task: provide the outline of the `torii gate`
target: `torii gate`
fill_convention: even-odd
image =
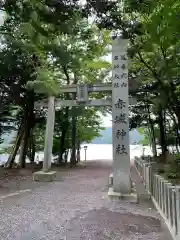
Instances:
[[[122,197],[128,197],[128,199],[135,198],[131,191],[130,168],[130,160],[129,137],[129,120],[128,111],[129,105],[133,105],[136,104],[136,99],[128,96],[129,94],[137,89],[137,83],[131,79],[128,80],[128,61],[127,54],[128,40],[115,37],[112,41],[112,83],[100,84],[94,84],[86,85],[88,84],[72,85],[60,86],[61,93],[77,93],[77,100],[67,100],[55,99],[54,97],[50,97],[46,100],[35,103],[38,106],[48,107],[48,111],[45,140],[44,158],[42,171],[34,173],[33,178],[36,181],[51,181],[55,179],[56,173],[51,170],[52,147],[53,141],[54,124],[55,114],[55,107],[72,106],[112,106],[112,122],[113,128],[112,132],[113,138],[113,175],[112,188],[109,189],[108,196]],[[94,100],[88,99],[88,94],[91,92],[112,92],[112,99],[96,99]]]

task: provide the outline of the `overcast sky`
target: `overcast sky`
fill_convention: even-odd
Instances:
[[[101,118],[103,119],[103,126],[106,127],[112,127],[112,121],[111,121],[112,119],[112,115],[107,114],[109,115],[106,117]]]

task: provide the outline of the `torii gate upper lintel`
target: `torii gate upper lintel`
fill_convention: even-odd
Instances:
[[[80,84],[64,85],[60,85],[60,92],[63,93],[77,93],[77,99],[75,100],[64,100],[56,98],[55,101],[55,107],[72,106],[83,106],[81,105],[90,106],[111,106],[112,104],[112,100],[110,99],[89,99],[89,96],[88,96],[90,92],[111,92],[112,94],[112,81],[111,83],[91,84]],[[137,88],[137,83],[133,80],[129,80],[128,86],[129,84],[130,93],[134,92]],[[35,106],[38,107],[43,107],[47,108],[48,106],[48,99],[47,99],[36,102]],[[136,104],[136,98],[132,97],[129,97],[130,105],[132,105]]]

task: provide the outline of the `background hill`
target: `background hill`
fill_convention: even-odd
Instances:
[[[99,137],[95,138],[92,142],[92,144],[112,144],[112,127],[108,127],[104,130],[101,130],[100,135],[101,133],[101,137]],[[131,131],[130,132],[130,143],[131,145],[137,143],[141,140],[143,139],[142,135],[140,135],[138,131],[135,129]]]
[[[101,136],[96,138],[92,141],[92,144],[112,144],[112,127],[108,127],[104,130],[101,130],[100,135],[101,133]],[[143,137],[139,133],[137,130],[132,130],[134,131],[130,131],[130,143],[131,145],[139,142]],[[12,140],[12,139],[15,135],[15,132],[13,132],[10,134],[4,135],[4,143],[2,144],[0,144],[0,148],[3,148],[8,146]]]

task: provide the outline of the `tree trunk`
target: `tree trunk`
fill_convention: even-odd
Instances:
[[[155,159],[157,156],[157,152],[156,143],[155,134],[153,122],[150,115],[150,109],[148,104],[146,104],[147,111],[148,115],[148,119],[150,128],[150,141],[152,146],[153,156]]]
[[[171,115],[175,128],[176,136],[176,146],[177,152],[179,152],[180,140],[179,127],[178,120],[177,118],[176,120],[177,114],[175,118],[175,116],[172,112]]]
[[[69,112],[69,107],[66,107],[65,112],[65,121],[63,125],[62,133],[60,139],[60,146],[59,155],[58,162],[60,163],[62,161],[63,157],[63,155],[66,149],[65,146],[65,142],[66,134],[68,130],[68,126],[69,124],[68,120]]]
[[[65,155],[65,163],[67,163],[69,150],[66,150],[65,146],[65,142],[66,134],[68,130],[69,122],[68,123],[69,111],[69,107],[66,107],[66,112],[65,116],[67,117],[67,121],[63,124],[65,124],[65,126],[62,131],[62,135],[60,140],[60,144],[59,161],[63,160],[62,159],[64,153]],[[63,69],[65,76],[66,76],[67,84],[68,86],[70,83],[70,79],[68,71],[67,66],[64,66]],[[68,92],[65,99],[69,100],[70,99],[70,95]],[[75,98],[75,95],[74,96]]]
[[[76,107],[72,107],[72,150],[71,154],[70,163],[72,165],[76,165],[76,126],[77,120],[76,111]],[[76,76],[76,73],[74,73],[74,82],[72,83],[77,84],[78,82],[78,80]],[[72,96],[72,97],[75,101],[76,97],[76,93],[75,92]]]
[[[77,144],[77,163],[80,162],[80,141],[78,141]]]
[[[69,150],[68,149],[66,150],[65,151],[64,155],[65,163],[69,162],[68,161],[68,156]]]
[[[29,91],[25,94],[27,94],[27,98],[26,103],[24,110],[24,121],[25,129],[23,142],[22,146],[22,150],[19,161],[20,162],[20,166],[21,168],[25,168],[26,160],[27,153],[29,140],[30,136],[30,134],[35,124],[34,113],[34,93],[33,91]]]
[[[31,160],[30,158],[31,163],[34,163],[35,159],[36,148],[35,145],[35,141],[33,133],[31,133]]]
[[[31,128],[31,124],[27,119],[26,121],[25,130],[24,135],[22,139],[22,147],[19,159],[20,166],[21,168],[25,168],[26,162],[26,160],[28,145],[30,134]]]
[[[65,147],[64,149],[65,141],[66,133],[66,129],[63,127],[62,133],[60,137],[60,148],[59,152],[58,163],[62,162],[64,151],[65,153]]]
[[[166,158],[166,155],[168,150],[167,148],[166,137],[164,125],[164,119],[162,109],[161,107],[160,110],[158,112],[158,122],[160,133],[160,146],[161,144],[162,155]],[[165,160],[166,163],[166,159]]]
[[[156,158],[157,156],[157,152],[156,141],[154,127],[152,120],[151,119],[149,123],[150,127],[150,139],[152,148],[153,156],[154,157]]]
[[[16,137],[16,141],[14,145],[13,149],[5,165],[5,168],[10,168],[12,165],[14,161],[20,146],[22,138],[23,138],[24,130],[24,125],[21,125],[18,132]]]
[[[23,163],[22,165],[21,161],[23,154],[23,148],[25,136],[25,131],[24,133],[21,141],[21,145],[19,155],[19,162],[20,168],[24,168],[22,167]]]
[[[71,154],[70,163],[72,165],[76,165],[76,121],[77,119],[75,115],[76,111],[76,107],[72,107],[72,150]]]
[[[28,155],[29,158],[31,163],[34,163],[35,157],[35,149],[34,136],[32,132],[32,130],[30,135],[29,142],[29,146],[28,144],[29,148]]]

